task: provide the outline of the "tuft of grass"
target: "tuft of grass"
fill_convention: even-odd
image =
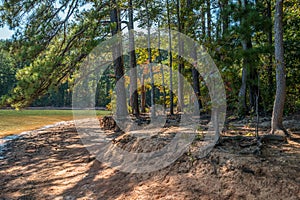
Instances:
[[[28,131],[43,127],[44,126],[56,123],[62,121],[69,121],[74,119],[72,110],[19,110],[21,111],[13,110],[0,110],[0,138],[9,135],[16,134],[20,133],[24,131]],[[88,110],[75,110],[76,119],[81,118],[86,118],[93,117],[96,111]],[[108,111],[97,110],[96,113],[97,116],[109,115],[111,113]]]

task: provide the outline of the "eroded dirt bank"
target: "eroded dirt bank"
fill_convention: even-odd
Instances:
[[[285,142],[274,142],[265,144],[260,155],[253,155],[248,151],[251,146],[245,147],[245,141],[237,140],[227,140],[216,146],[210,154],[202,159],[197,159],[195,155],[197,142],[201,142],[201,138],[195,141],[191,146],[189,151],[182,156],[173,164],[161,170],[149,173],[135,174],[121,172],[110,168],[95,159],[84,147],[73,124],[69,124],[34,132],[16,140],[10,141],[4,154],[5,158],[0,161],[0,199],[118,199],[122,200],[145,199],[249,199],[300,199],[300,136],[297,129],[291,130],[292,138]],[[127,145],[141,142],[123,135],[118,135],[121,139],[115,141],[119,145]],[[236,123],[224,134],[228,136],[233,134],[232,130],[238,134],[249,134],[249,130],[240,129]],[[124,138],[128,139],[124,142]],[[172,126],[167,129],[172,129]]]

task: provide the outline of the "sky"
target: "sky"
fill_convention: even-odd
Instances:
[[[13,31],[12,30],[8,30],[10,29],[6,26],[2,27],[4,28],[0,28],[0,39],[7,39],[11,37],[13,33]]]
[[[4,26],[3,28],[0,28],[0,40],[3,39],[7,39],[11,38],[12,34],[13,36],[14,31],[10,30],[9,30],[8,26]],[[146,33],[146,29],[144,30],[137,27],[137,22],[135,22],[134,27],[135,25],[135,30],[137,31],[141,31],[145,33]],[[127,29],[123,29],[125,30],[122,32],[126,33],[127,31]]]
[[[14,31],[10,30],[9,30],[8,26],[5,25],[2,29],[0,26],[0,39],[7,39],[11,38],[12,34],[13,36]],[[91,8],[91,4],[87,3],[89,4],[85,4],[85,5],[80,7],[80,10],[87,9],[87,10]],[[65,18],[65,17],[67,13],[61,12],[60,11],[59,15],[61,18]],[[72,20],[72,17],[71,18]]]

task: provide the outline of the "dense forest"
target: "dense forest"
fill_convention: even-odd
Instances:
[[[14,33],[10,38],[0,40],[0,199],[103,199],[114,200],[155,199],[193,200],[198,199],[281,199],[300,200],[300,5],[298,0],[0,0],[0,38],[4,35],[2,31],[8,28]]]
[[[4,0],[0,5],[1,26],[7,26],[14,31],[13,38],[1,41],[0,58],[0,94],[2,107],[23,108],[27,106],[71,107],[75,75],[82,62],[97,45],[117,34],[128,35],[129,39],[129,50],[134,48],[135,33],[146,37],[145,43],[158,42],[159,35],[154,42],[150,40],[150,30],[173,29],[188,36],[203,45],[213,59],[222,76],[226,92],[227,104],[227,112],[241,117],[248,115],[278,115],[279,121],[282,114],[286,115],[299,111],[300,107],[300,36],[298,28],[300,24],[300,9],[298,0],[264,0],[260,1],[244,0],[205,0],[193,1],[189,0],[143,1],[128,0],[100,1],[63,0],[59,1],[20,0],[16,1]],[[191,102],[185,98],[183,91],[185,87],[181,77],[176,74],[181,73],[192,87],[198,99],[198,105],[204,113],[210,109],[210,99],[209,92],[201,74],[189,63],[172,51],[163,51],[158,48],[134,49],[128,55],[116,58],[111,67],[106,70],[97,85],[95,106],[111,109],[116,102],[111,100],[116,81],[125,74],[124,88],[130,88],[133,94],[127,101],[117,98],[117,105],[122,105],[123,113],[128,111],[138,116],[140,112],[147,112],[156,103],[160,104],[172,114],[179,112]],[[165,74],[157,67],[162,64],[170,67],[170,72]],[[136,67],[151,63],[146,70]],[[163,83],[157,86],[157,79]],[[173,85],[171,79],[176,79]],[[144,85],[142,81],[149,83]],[[130,74],[125,73],[130,70]]]

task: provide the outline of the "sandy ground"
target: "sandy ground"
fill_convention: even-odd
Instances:
[[[201,140],[197,140],[190,146],[190,150],[179,158],[176,162],[165,168],[155,172],[138,174],[127,173],[112,169],[100,162],[85,149],[73,124],[69,123],[43,130],[36,131],[9,142],[6,151],[2,153],[4,158],[0,160],[0,199],[64,199],[68,200],[77,199],[109,199],[113,200],[156,199],[188,199],[273,199],[296,200],[300,199],[300,129],[294,128],[289,130],[293,137],[286,142],[272,142],[264,144],[260,155],[250,154],[251,146],[240,145],[246,141],[234,140],[226,140],[218,145],[204,158],[198,159],[196,153],[197,146]],[[242,127],[241,122],[233,122],[223,135],[248,134],[247,125]],[[117,145],[125,145],[123,140],[127,137],[123,135],[121,139],[116,140]],[[126,145],[138,142],[132,138]],[[266,131],[262,125],[261,133]],[[151,143],[147,146],[151,148]]]

